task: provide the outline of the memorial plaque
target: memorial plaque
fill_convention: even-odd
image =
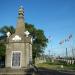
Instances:
[[[20,67],[20,59],[21,53],[19,52],[13,52],[12,61],[12,67]]]

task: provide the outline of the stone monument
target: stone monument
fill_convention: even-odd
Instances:
[[[18,11],[18,19],[15,33],[11,35],[11,33],[9,32],[7,32],[7,41],[6,50],[6,54],[5,67],[8,68],[17,68],[15,69],[19,68],[17,69],[22,68],[27,68],[29,65],[31,61],[32,63],[32,38],[29,32],[25,29],[24,14],[24,9],[21,5]]]

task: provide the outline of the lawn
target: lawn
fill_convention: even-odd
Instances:
[[[48,69],[59,70],[75,70],[75,63],[74,65],[64,64],[63,65],[61,64],[47,63],[41,63],[36,66],[38,67],[43,67]]]

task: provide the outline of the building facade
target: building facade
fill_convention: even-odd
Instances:
[[[31,61],[32,63],[32,38],[30,34],[26,29],[25,27],[24,16],[24,9],[21,5],[18,11],[18,17],[16,29],[15,33],[11,35],[11,33],[9,32],[7,32],[7,39],[6,52],[6,56],[5,65],[6,67],[15,68],[27,68],[29,65]]]

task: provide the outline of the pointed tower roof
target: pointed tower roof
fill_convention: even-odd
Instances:
[[[24,10],[23,6],[20,6],[19,10],[18,11],[18,19],[15,33],[10,36],[10,33],[7,33],[9,39],[7,39],[7,43],[11,42],[12,43],[18,42],[19,44],[19,42],[22,43],[31,43],[31,36],[28,34],[31,34],[27,31],[25,29],[24,14]]]
[[[24,10],[23,6],[20,6],[18,12],[18,19],[17,23],[16,32],[14,33],[19,34],[23,34],[25,30],[25,26],[24,19]]]

